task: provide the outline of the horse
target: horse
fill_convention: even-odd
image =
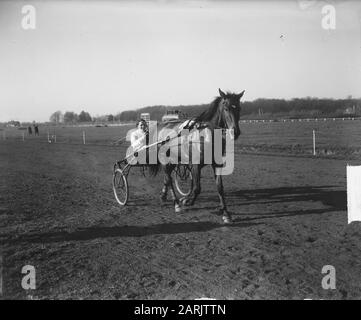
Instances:
[[[234,142],[240,135],[239,121],[241,108],[240,101],[245,91],[238,94],[229,92],[225,93],[219,88],[219,96],[214,99],[205,111],[195,118],[185,122],[177,121],[168,123],[158,126],[157,140],[167,142],[157,147],[158,157],[159,157],[160,148],[168,149],[166,153],[168,157],[172,151],[176,151],[177,156],[180,161],[180,154],[185,151],[182,148],[182,142],[180,132],[185,129],[198,133],[202,130],[210,132],[212,139],[216,129],[228,129],[227,131]],[[165,173],[163,183],[163,187],[160,194],[160,198],[163,203],[167,198],[168,189],[170,190],[176,212],[181,212],[181,206],[189,206],[193,205],[201,191],[201,170],[206,164],[211,164],[213,169],[219,197],[223,223],[227,224],[232,223],[232,218],[230,213],[228,212],[224,196],[222,176],[217,169],[221,166],[215,160],[215,156],[212,156],[211,163],[205,162],[205,144],[204,139],[200,141],[199,152],[199,161],[195,162],[188,158],[192,173],[193,183],[191,191],[189,195],[178,200],[173,185],[172,173],[177,164],[173,162],[165,163],[158,160],[158,164],[150,166],[151,174],[156,175],[161,167]],[[178,134],[171,136],[169,133],[170,129]],[[224,144],[222,143],[222,153],[224,153]],[[222,135],[222,142],[226,138]],[[214,147],[214,138],[212,142]]]

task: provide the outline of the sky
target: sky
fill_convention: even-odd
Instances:
[[[245,90],[244,101],[251,101],[258,98],[280,98],[289,99],[299,97],[338,98],[361,97],[361,3],[356,1],[314,1],[310,0],[268,1],[99,1],[95,0],[71,1],[0,1],[0,121],[47,121],[52,113],[58,110],[79,112],[83,109],[93,115],[111,114],[152,105],[180,105],[209,103],[218,93],[218,88],[236,93]],[[330,3],[336,8],[336,29],[326,30],[322,26],[322,7]],[[25,14],[21,12],[24,5],[32,5],[36,11],[36,29],[24,29],[21,24]]]

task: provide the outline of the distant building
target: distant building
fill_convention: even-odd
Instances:
[[[176,121],[180,120],[181,116],[181,113],[177,110],[168,110],[164,116],[163,114],[162,121],[163,122]]]
[[[9,121],[6,125],[6,126],[11,127],[21,127],[21,125],[19,121],[17,121],[11,120],[13,121]]]
[[[141,113],[140,116],[140,118],[148,122],[149,124],[150,118],[150,113]]]
[[[356,110],[355,105],[353,107],[349,107],[345,109],[344,114],[347,115],[354,115],[356,114]]]

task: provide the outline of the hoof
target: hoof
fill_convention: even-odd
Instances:
[[[182,198],[179,200],[182,206],[192,206],[194,201],[192,201],[192,199],[184,197],[185,198]]]
[[[175,212],[177,213],[181,213],[182,212],[182,208],[181,207],[179,204],[175,204]]]
[[[224,224],[232,224],[232,222],[233,222],[231,218],[226,216],[224,216],[222,217],[223,223]]]

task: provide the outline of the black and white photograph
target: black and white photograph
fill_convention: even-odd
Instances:
[[[241,1],[233,0],[148,0],[76,0],[0,0],[0,300],[116,300],[140,302],[131,312],[135,318],[153,315],[164,318],[174,314],[199,316],[216,315],[226,317],[231,315],[222,300],[361,300],[361,2],[336,0]],[[178,309],[144,306],[140,301],[171,301],[179,301]],[[194,301],[185,306],[182,301]]]

